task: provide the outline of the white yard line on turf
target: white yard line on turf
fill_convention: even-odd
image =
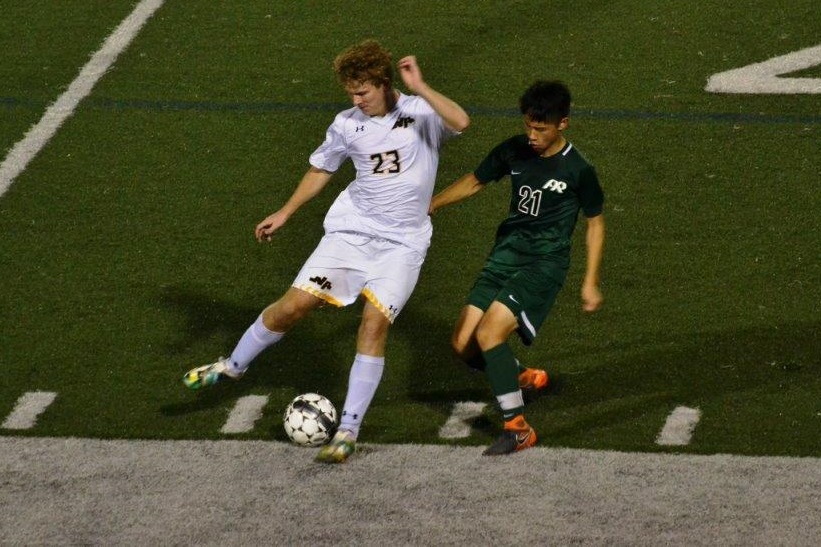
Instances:
[[[452,413],[446,423],[440,428],[439,435],[442,438],[449,439],[466,438],[470,436],[472,429],[470,422],[481,415],[487,403],[469,402],[458,402],[454,405]]]
[[[657,439],[657,444],[665,446],[684,446],[689,444],[694,430],[700,419],[701,413],[699,409],[679,406],[669,415],[664,426]]]
[[[36,391],[34,392],[27,392],[18,399],[12,411],[0,426],[0,428],[18,430],[31,429],[36,423],[38,418],[53,402],[58,394],[53,392]]]
[[[23,139],[14,145],[0,166],[0,197],[4,194],[16,178],[54,135],[65,120],[72,115],[79,102],[89,94],[96,83],[115,61],[120,53],[128,46],[145,23],[164,2],[164,0],[142,0],[105,41],[101,49],[96,52],[63,94],[47,109],[40,121],[27,132]]]
[[[270,399],[266,396],[254,395],[249,395],[240,398],[236,403],[230,414],[228,419],[221,429],[221,433],[230,434],[245,433],[253,430],[255,423],[263,416],[263,409]]]

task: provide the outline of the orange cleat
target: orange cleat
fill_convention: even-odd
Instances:
[[[548,374],[544,370],[531,368],[528,368],[519,374],[518,381],[520,389],[527,390],[541,390],[547,387],[549,380]]]
[[[522,415],[519,415],[504,423],[504,431],[483,453],[483,455],[504,455],[520,451],[531,447],[535,445],[537,441],[537,436],[534,429],[527,423]]]

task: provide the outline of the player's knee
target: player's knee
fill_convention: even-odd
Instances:
[[[262,313],[263,325],[268,329],[275,332],[284,332],[288,330],[295,324],[309,313],[312,307],[299,300],[284,297],[267,307]]]
[[[376,342],[375,341],[384,340],[387,336],[390,323],[386,318],[382,317],[370,316],[372,317],[363,317],[362,321],[359,328],[358,336],[360,340]]]
[[[506,340],[506,336],[501,334],[498,330],[491,325],[481,322],[476,331],[476,341],[483,352],[493,348],[502,343]]]
[[[470,358],[472,353],[475,353],[472,342],[471,337],[458,332],[455,332],[451,338],[451,348],[455,357],[464,362],[466,362]]]
[[[466,365],[472,370],[483,371],[485,367],[484,359],[474,337],[473,332],[455,332],[451,338],[451,347],[454,355],[458,360]]]

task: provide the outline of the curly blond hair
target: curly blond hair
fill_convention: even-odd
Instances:
[[[344,86],[350,82],[371,83],[377,87],[386,86],[391,88],[394,75],[390,52],[385,49],[380,43],[372,39],[368,39],[345,50],[336,57],[333,63],[333,67],[340,83]]]

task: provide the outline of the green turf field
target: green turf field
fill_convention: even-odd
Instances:
[[[0,198],[0,420],[24,393],[39,390],[59,393],[34,428],[0,434],[166,439],[215,439],[238,397],[255,394],[271,397],[253,432],[231,437],[282,440],[281,411],[298,392],[318,391],[342,406],[360,307],[317,312],[255,363],[242,381],[193,394],[179,380],[187,369],[226,354],[263,307],[285,290],[320,237],[323,213],[353,174],[346,166],[327,190],[299,212],[269,245],[254,242],[253,226],[287,199],[307,166],[307,158],[346,99],[329,67],[338,50],[367,37],[378,38],[398,57],[416,54],[427,81],[468,109],[473,125],[443,150],[438,189],[475,167],[492,145],[522,129],[515,104],[523,89],[536,78],[561,78],[575,94],[569,139],[596,165],[606,193],[607,241],[603,274],[604,308],[592,317],[581,313],[578,294],[583,262],[580,227],[571,277],[533,348],[516,350],[526,364],[546,367],[556,380],[556,390],[526,411],[543,445],[638,451],[821,456],[821,242],[816,215],[821,203],[821,94],[731,95],[703,91],[710,75],[818,45],[821,23],[815,1],[769,2],[753,0],[731,8],[720,2],[427,2],[222,2],[166,1],[79,107]],[[442,440],[437,433],[457,401],[493,402],[484,377],[468,373],[449,356],[450,330],[508,205],[505,182],[436,216],[434,240],[416,292],[392,331],[383,381],[361,433],[370,442],[486,444],[497,432],[497,413],[489,410],[466,440]],[[80,68],[135,5],[131,1],[0,2],[0,148],[4,155],[75,78]],[[664,448],[654,442],[667,417],[678,405],[700,409],[702,417],[688,446]],[[817,65],[796,74],[810,79],[821,74]]]

